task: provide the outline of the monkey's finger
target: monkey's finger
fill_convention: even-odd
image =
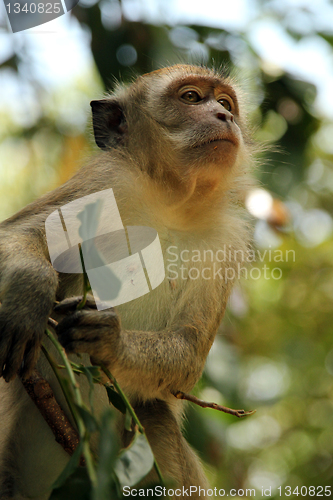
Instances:
[[[76,341],[74,342],[68,343],[65,348],[66,352],[71,353],[88,353],[88,350],[89,342],[83,341]]]
[[[85,310],[78,310],[67,316],[59,322],[56,328],[56,332],[59,337],[65,332],[71,329],[72,328],[77,328],[84,324],[86,315],[89,315],[89,312]]]
[[[120,324],[118,316],[113,310],[104,311],[80,310],[75,312],[71,315],[66,317],[60,322],[56,328],[56,332],[58,336],[72,328],[78,328],[83,326],[87,326],[91,328],[91,330],[97,329],[101,327],[105,327],[109,329],[113,329],[120,330]]]
[[[3,376],[7,383],[14,378],[18,372],[22,363],[26,346],[26,343],[19,340],[14,337],[9,351],[7,356],[5,366],[3,372]]]
[[[63,314],[74,312],[77,308],[78,305],[82,302],[83,298],[83,296],[78,296],[74,297],[70,297],[63,300],[59,303],[54,306],[54,311],[58,313]],[[91,296],[87,295],[84,309],[97,309],[95,300]]]
[[[101,331],[97,329],[91,330],[91,327],[82,327],[78,329],[74,328],[70,329],[60,335],[59,335],[58,339],[62,346],[66,349],[69,344],[77,341],[94,342],[101,340]]]
[[[107,365],[108,359],[105,354],[105,342],[102,340],[99,341],[92,342],[80,341],[72,342],[67,345],[66,351],[70,353],[83,353],[87,354],[94,360],[94,364],[99,364],[105,362]]]

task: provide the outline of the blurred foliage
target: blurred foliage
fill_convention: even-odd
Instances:
[[[264,219],[256,221],[255,244],[259,252],[257,262],[251,265],[260,272],[244,280],[234,291],[227,316],[210,354],[204,375],[194,392],[200,397],[233,407],[257,409],[256,415],[241,421],[208,409],[189,407],[185,428],[186,436],[208,465],[208,473],[213,484],[225,488],[257,488],[259,497],[262,487],[272,487],[272,497],[277,498],[277,486],[330,486],[333,482],[333,240],[332,236],[333,178],[332,122],[315,108],[316,87],[260,58],[247,34],[204,26],[156,25],[127,19],[118,0],[102,1],[78,6],[71,12],[91,35],[91,49],[98,71],[73,83],[72,88],[54,94],[41,89],[32,74],[24,74],[20,69],[23,58],[27,66],[27,55],[13,46],[0,70],[17,77],[21,85],[30,84],[36,91],[33,96],[34,118],[26,121],[10,108],[0,109],[0,152],[3,163],[0,173],[1,217],[7,216],[43,192],[66,180],[91,149],[91,142],[87,140],[88,100],[112,85],[115,79],[130,80],[134,75],[150,71],[162,65],[185,61],[218,65],[227,63],[252,76],[244,85],[253,97],[251,119],[257,129],[256,138],[278,146],[263,161],[258,177],[264,188],[283,201],[291,219],[277,226]],[[280,2],[263,2],[258,18],[275,18],[296,43],[307,36],[326,40],[332,55],[333,31],[315,27],[315,23],[305,32],[313,16],[310,10],[295,4],[289,11]],[[282,278],[276,279],[272,273],[274,267],[282,270]],[[267,280],[263,274],[264,264],[270,269]],[[276,260],[276,249],[282,252],[282,260]],[[72,120],[80,114],[80,121]]]

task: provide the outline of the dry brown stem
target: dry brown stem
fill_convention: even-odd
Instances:
[[[201,407],[205,408],[209,408],[224,412],[235,416],[240,418],[254,414],[257,410],[244,411],[246,410],[237,410],[226,407],[213,402],[208,402],[200,399],[190,394],[183,393],[181,390],[173,394],[177,399],[183,399],[191,402]]]
[[[56,400],[50,385],[44,378],[42,378],[38,371],[34,370],[30,378],[26,380],[22,380],[22,383],[28,393],[52,431],[55,437],[55,439],[69,455],[74,455],[73,454],[79,443],[79,435],[75,428],[74,428]],[[85,465],[82,456],[80,460],[80,465]]]

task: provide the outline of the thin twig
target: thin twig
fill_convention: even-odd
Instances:
[[[82,406],[83,402],[78,383],[77,382],[69,360],[64,349],[52,333],[47,329],[45,329],[46,334],[53,344],[57,350],[66,368],[74,394],[75,401],[78,406]],[[76,421],[81,439],[83,439],[83,452],[86,462],[87,471],[90,479],[93,485],[97,485],[97,477],[94,464],[93,458],[90,449],[88,441],[88,437],[86,431],[85,425],[81,417],[77,414]]]
[[[200,399],[193,395],[184,393],[181,391],[172,394],[178,399],[181,399],[189,401],[201,407],[205,408],[209,408],[224,412],[235,416],[240,418],[254,414],[257,411],[255,410],[246,411],[242,409],[241,410],[237,410],[226,407],[213,402],[208,402]]]
[[[58,324],[58,322],[57,321],[50,317],[48,319],[48,323],[52,328],[56,328]]]

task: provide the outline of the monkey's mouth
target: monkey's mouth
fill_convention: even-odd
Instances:
[[[236,141],[228,137],[217,137],[213,138],[207,139],[193,146],[195,148],[197,148],[205,146],[212,144],[212,145],[216,145],[219,143],[226,143],[224,142],[230,143],[235,146],[237,146],[237,145]]]

